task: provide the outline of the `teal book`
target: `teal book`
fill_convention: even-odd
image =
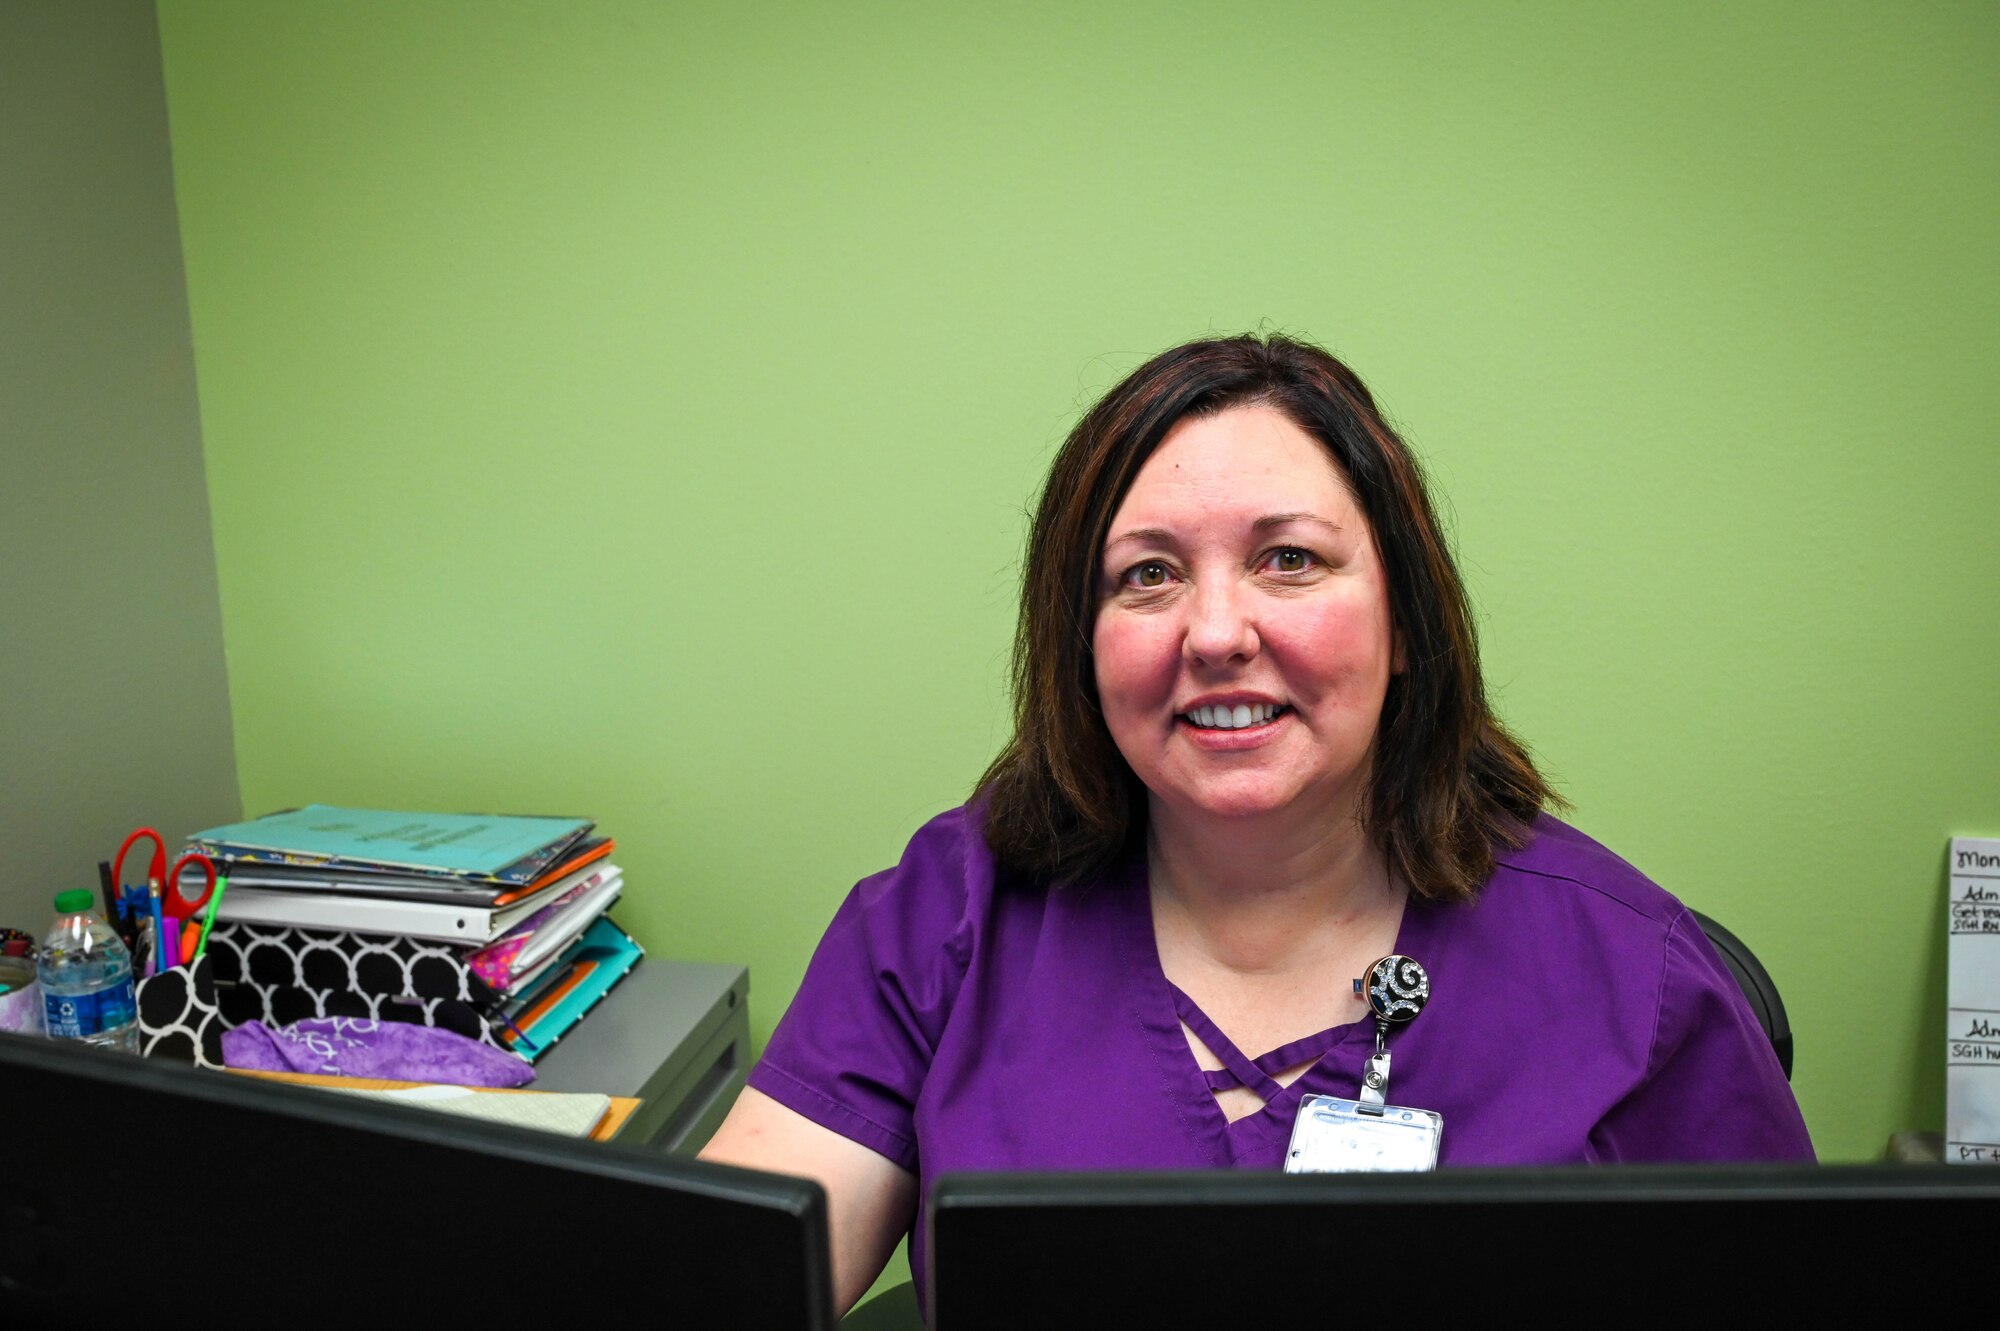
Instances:
[[[189,844],[217,858],[262,863],[418,872],[514,884],[529,882],[593,827],[591,820],[577,818],[396,812],[311,805],[244,822],[208,829],[190,836]]]

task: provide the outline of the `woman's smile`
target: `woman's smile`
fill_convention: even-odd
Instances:
[[[1262,699],[1248,700],[1223,698],[1199,701],[1175,713],[1175,722],[1191,742],[1210,752],[1234,752],[1257,748],[1273,740],[1294,710],[1287,705]]]

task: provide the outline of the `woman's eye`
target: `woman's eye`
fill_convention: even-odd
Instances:
[[[1133,567],[1126,575],[1127,585],[1140,588],[1157,588],[1164,585],[1168,579],[1168,571],[1163,563],[1155,561],[1147,561]]]
[[[1310,566],[1313,558],[1306,552],[1296,548],[1283,548],[1273,552],[1270,558],[1270,564],[1276,571],[1288,573],[1301,572]]]

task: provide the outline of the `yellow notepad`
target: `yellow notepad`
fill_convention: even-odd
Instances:
[[[372,1078],[354,1078],[294,1072],[274,1072],[243,1069],[224,1069],[230,1075],[294,1085],[346,1090],[392,1091],[425,1088],[436,1084]],[[643,1104],[639,1098],[607,1096],[610,1106],[589,1136],[595,1140],[612,1140]],[[533,1097],[538,1098],[571,1093],[549,1092],[512,1088],[464,1088],[449,1087],[445,1089],[468,1089],[481,1096],[505,1098]]]

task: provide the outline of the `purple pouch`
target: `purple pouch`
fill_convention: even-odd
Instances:
[[[516,1087],[534,1080],[534,1067],[523,1058],[438,1027],[341,1017],[307,1019],[273,1030],[257,1020],[244,1023],[221,1036],[226,1066],[253,1070],[308,1073],[485,1087]]]

